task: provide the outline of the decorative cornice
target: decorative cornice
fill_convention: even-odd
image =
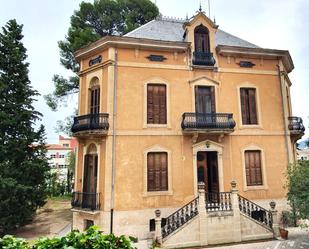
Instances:
[[[219,55],[228,56],[244,56],[248,58],[257,58],[282,59],[282,61],[284,65],[287,72],[290,73],[294,68],[294,64],[290,54],[289,51],[285,50],[268,49],[262,48],[250,48],[238,47],[222,45],[218,45],[216,49],[216,50]]]
[[[129,37],[119,36],[106,36],[93,43],[80,49],[74,53],[75,58],[79,61],[83,58],[95,53],[96,52],[105,48],[110,47],[133,48],[140,48],[164,51],[186,51],[190,46],[190,42],[163,41],[150,39],[145,39]]]

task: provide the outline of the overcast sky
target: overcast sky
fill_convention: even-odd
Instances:
[[[309,65],[308,61],[309,41],[309,0],[303,0],[218,0],[211,0],[211,19],[215,16],[217,24],[225,31],[265,48],[285,49],[289,50],[294,61],[295,69],[290,75],[293,84],[291,92],[292,96],[293,114],[303,118],[306,128],[306,138],[309,133],[308,123],[309,109]],[[62,108],[57,112],[52,112],[45,103],[42,96],[53,91],[52,75],[55,74],[70,75],[59,63],[59,51],[57,42],[65,37],[70,21],[70,17],[79,6],[80,0],[53,1],[49,0],[0,0],[0,26],[4,26],[7,21],[14,18],[20,23],[24,25],[24,44],[28,50],[28,60],[30,64],[30,78],[34,88],[40,92],[41,96],[35,106],[44,116],[42,122],[46,127],[48,142],[57,142],[58,135],[54,131],[56,121],[70,115],[76,105],[76,101],[72,99],[67,107]],[[153,0],[158,6],[162,15],[181,18],[190,17],[196,12],[199,7],[200,0]],[[208,0],[202,0],[202,7],[208,13]]]

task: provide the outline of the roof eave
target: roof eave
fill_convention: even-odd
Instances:
[[[78,61],[87,56],[93,53],[106,48],[109,47],[135,48],[140,48],[156,50],[164,51],[166,50],[170,51],[171,50],[175,51],[179,50],[183,51],[188,49],[190,47],[190,43],[188,42],[166,41],[150,39],[119,36],[105,36],[97,41],[90,44],[76,51],[74,55],[77,61]]]
[[[261,58],[278,59],[282,59],[282,61],[284,65],[287,72],[288,73],[290,73],[294,68],[294,64],[290,54],[289,51],[285,50],[268,49],[262,48],[255,48],[239,47],[223,45],[218,45],[216,49],[218,54],[227,56],[230,55],[234,55],[250,57],[255,58]]]

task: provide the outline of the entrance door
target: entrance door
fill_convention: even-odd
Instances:
[[[88,208],[95,207],[96,199],[97,179],[98,158],[97,154],[89,154],[85,156],[84,167],[84,171],[83,192],[83,208]]]
[[[205,184],[205,191],[209,193],[219,193],[218,169],[217,156],[217,152],[198,152],[197,155],[197,174],[198,182],[204,182]]]

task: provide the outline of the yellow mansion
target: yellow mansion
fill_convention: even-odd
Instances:
[[[137,237],[140,244],[148,245],[152,239],[156,239],[167,247],[183,245],[201,245],[233,242],[276,236],[278,222],[277,212],[287,207],[284,174],[288,164],[295,160],[295,142],[303,135],[304,127],[300,118],[292,116],[290,93],[291,83],[288,76],[294,67],[289,51],[261,48],[221,30],[201,11],[189,20],[168,19],[160,17],[123,36],[107,36],[77,51],[75,55],[80,64],[80,86],[78,115],[71,130],[78,141],[75,187],[72,200],[73,227],[82,230],[94,224],[107,233],[125,234]],[[268,205],[273,200],[271,209]]]

